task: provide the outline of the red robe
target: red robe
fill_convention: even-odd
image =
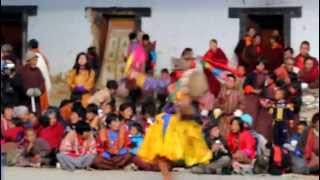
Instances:
[[[266,55],[268,60],[267,65],[267,67],[270,72],[274,72],[274,70],[275,70],[283,64],[283,49],[282,45],[278,44],[276,44],[270,49]]]
[[[254,137],[252,135],[249,130],[245,130],[239,134],[231,133],[228,136],[227,140],[228,146],[232,154],[238,151],[241,151],[247,155],[248,155],[249,158],[254,159],[256,154],[255,145],[256,147],[256,141]]]
[[[295,66],[299,68],[301,70],[305,69],[304,68],[304,65],[305,57],[300,54],[296,57],[295,62]],[[318,60],[314,60],[314,69],[319,69],[319,64]]]
[[[228,60],[225,54],[222,49],[218,48],[217,51],[208,50],[208,52],[204,55],[203,59],[207,62],[214,66],[211,62],[213,62],[225,65],[226,67],[228,64]],[[218,96],[219,93],[221,88],[221,84],[220,83],[215,76],[213,76],[211,71],[206,69],[204,71],[208,79],[209,86],[211,93],[215,95],[216,96]]]
[[[39,137],[43,139],[48,142],[49,145],[54,149],[59,149],[59,147],[64,135],[64,126],[62,124],[58,123],[54,124],[56,125],[45,127],[47,128],[43,128],[40,130]]]

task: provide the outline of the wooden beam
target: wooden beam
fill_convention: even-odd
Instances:
[[[25,13],[29,16],[33,16],[37,15],[37,10],[38,10],[37,6],[15,6],[7,5],[9,6],[5,5],[1,5],[1,14],[20,14]]]

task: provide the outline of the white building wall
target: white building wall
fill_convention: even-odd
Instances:
[[[170,57],[179,55],[184,47],[193,47],[197,55],[203,54],[208,49],[208,41],[213,38],[218,38],[220,45],[225,51],[230,59],[233,57],[233,50],[237,42],[239,33],[239,19],[228,19],[228,7],[267,7],[290,6],[302,6],[302,18],[292,20],[291,40],[292,45],[297,51],[299,45],[302,40],[310,40],[312,47],[311,54],[319,58],[319,0],[196,0],[130,0],[22,0],[1,0],[1,4],[6,5],[38,5],[38,15],[29,18],[29,39],[34,38],[39,40],[42,48],[49,58],[52,74],[64,73],[72,67],[76,54],[91,45],[92,39],[89,18],[86,17],[85,7],[152,7],[152,16],[149,18],[143,18],[142,25],[142,29],[151,35],[152,39],[157,40],[158,44],[159,64],[159,68],[170,67]]]

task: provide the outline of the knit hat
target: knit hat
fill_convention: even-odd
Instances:
[[[35,58],[38,59],[38,58],[37,54],[31,51],[28,51],[26,55],[26,60],[25,58],[26,61],[31,60]]]
[[[245,123],[251,127],[253,126],[253,119],[251,115],[247,114],[244,114],[240,117],[242,122]]]
[[[18,107],[14,107],[14,117],[19,117],[25,114],[29,113],[28,107],[24,106],[16,106]]]
[[[9,44],[5,44],[1,46],[1,52],[12,52],[13,51],[13,47]]]

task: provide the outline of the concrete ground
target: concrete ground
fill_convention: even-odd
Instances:
[[[4,179],[0,178],[3,180],[162,180],[159,173],[147,172],[137,172],[115,171],[81,171],[69,172],[57,169],[42,169],[22,168],[18,168],[15,167],[11,168],[4,168]],[[302,176],[289,174],[284,176],[272,176],[268,175],[264,176],[225,176],[203,175],[196,175],[185,172],[181,173],[174,173],[173,180],[317,180],[320,178],[316,176]]]

